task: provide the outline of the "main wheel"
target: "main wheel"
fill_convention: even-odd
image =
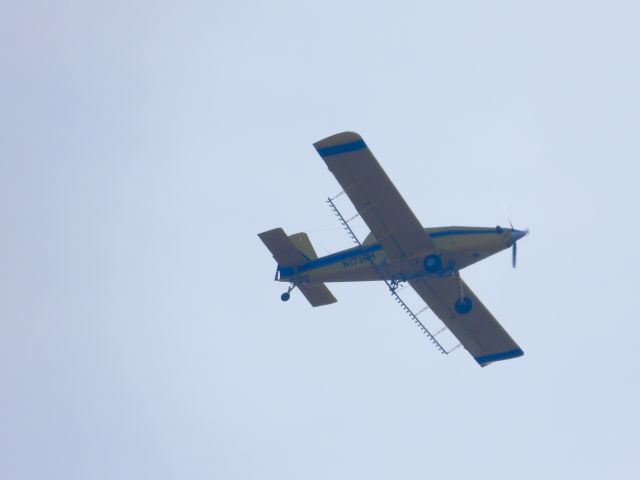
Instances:
[[[424,259],[423,266],[424,270],[430,273],[436,273],[441,270],[442,265],[441,264],[441,260],[440,256],[436,255],[429,255]]]
[[[457,313],[461,314],[462,315],[469,313],[472,309],[473,307],[471,299],[468,297],[463,297],[463,299],[459,299],[455,301],[454,307]]]
[[[290,298],[290,293],[288,292],[286,292],[282,294],[280,298],[284,302],[288,301]]]

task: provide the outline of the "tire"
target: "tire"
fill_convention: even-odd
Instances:
[[[290,298],[290,294],[287,292],[286,292],[282,294],[280,298],[284,302],[288,301]]]
[[[468,313],[472,310],[473,306],[471,299],[468,297],[463,297],[463,300],[459,299],[455,301],[454,307],[457,313],[461,315],[467,314]]]
[[[441,260],[440,256],[436,255],[430,255],[425,258],[423,262],[423,269],[429,273],[436,273],[440,271],[442,267]]]

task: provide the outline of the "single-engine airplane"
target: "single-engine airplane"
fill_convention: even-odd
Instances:
[[[494,362],[522,356],[524,352],[509,335],[460,277],[460,270],[502,250],[512,247],[514,268],[516,264],[516,243],[529,232],[497,226],[489,228],[456,226],[435,228],[424,228],[401,196],[361,137],[351,131],[329,136],[313,145],[371,231],[363,242],[359,241],[331,199],[327,200],[356,243],[356,247],[318,258],[307,235],[302,233],[287,236],[281,227],[258,234],[278,264],[275,281],[291,283],[288,290],[280,296],[283,301],[289,300],[291,291],[297,287],[313,307],[331,304],[337,301],[324,283],[381,280],[385,282],[398,301],[443,353],[448,353],[435,337],[395,293],[401,283],[408,283],[478,363],[482,367]]]

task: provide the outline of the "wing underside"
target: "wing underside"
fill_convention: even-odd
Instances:
[[[472,303],[471,311],[462,315],[456,311],[454,306],[459,297],[459,291],[456,278],[451,276],[437,278],[427,277],[413,280],[409,282],[413,288],[481,366],[485,366],[492,362],[514,358],[525,354],[521,349],[467,285],[461,279],[464,296],[468,297]]]
[[[344,132],[324,139],[313,144],[337,180],[376,239],[380,243],[388,257],[392,260],[409,257],[417,253],[433,250],[434,245],[431,239],[426,235],[422,226],[418,220],[360,136],[352,132]]]

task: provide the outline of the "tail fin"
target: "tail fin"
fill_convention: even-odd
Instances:
[[[299,266],[317,258],[317,256],[309,240],[308,236],[304,233],[300,233],[287,237],[282,228],[278,228],[257,234],[270,251],[280,267],[294,267]],[[323,282],[306,282],[297,284],[301,292],[313,307],[334,303],[337,301]]]
[[[296,248],[298,250],[306,257],[310,260],[314,260],[318,258],[316,253],[311,243],[307,234],[303,232],[301,232],[289,236],[289,238]]]

